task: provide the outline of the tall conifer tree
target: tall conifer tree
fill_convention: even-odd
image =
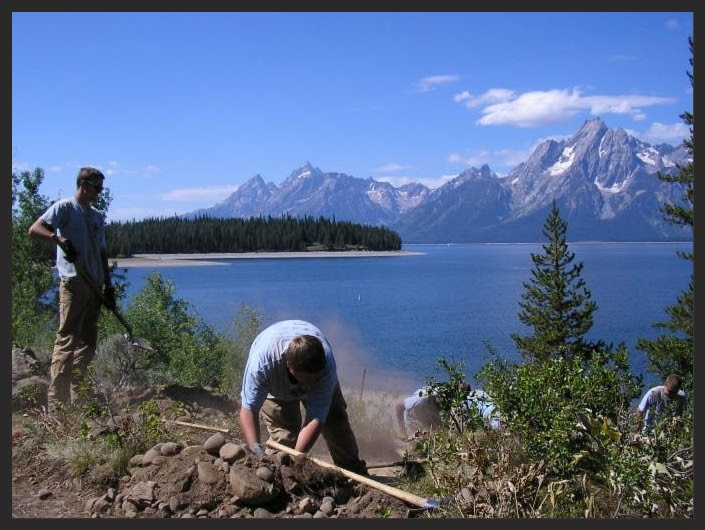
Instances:
[[[575,255],[569,251],[566,239],[567,223],[561,218],[555,199],[542,230],[549,242],[543,246],[543,254],[530,254],[534,264],[529,281],[523,283],[525,290],[519,303],[521,310],[518,315],[521,322],[534,330],[530,335],[511,334],[512,338],[526,361],[541,361],[561,357],[567,360],[575,356],[588,357],[594,348],[603,346],[589,343],[583,338],[593,325],[593,313],[597,308],[582,276],[583,262],[573,263]]]
[[[652,340],[641,338],[637,341],[637,348],[645,352],[649,361],[649,370],[658,374],[663,380],[669,374],[675,372],[681,376],[684,388],[692,390],[694,354],[693,344],[694,336],[694,278],[691,272],[689,286],[678,296],[676,304],[666,307],[665,311],[670,318],[668,322],[655,322],[652,327],[664,329],[668,332]],[[662,209],[667,219],[674,224],[693,228],[694,216],[694,167],[692,162],[680,167],[675,174],[658,174],[659,180],[685,186],[685,193],[681,204],[664,203]],[[692,156],[694,149],[694,113],[686,111],[679,116],[689,127],[690,137],[684,140],[683,144]],[[694,263],[693,252],[679,252],[678,256]],[[693,54],[693,40],[690,36],[689,41],[691,55],[690,64],[692,69],[694,63]],[[687,71],[692,87],[694,87],[694,73]]]

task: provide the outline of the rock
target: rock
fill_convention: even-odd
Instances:
[[[226,442],[226,440],[223,434],[218,432],[209,437],[204,444],[205,449],[210,455],[218,456],[221,448]]]
[[[50,490],[46,489],[41,489],[38,493],[38,498],[42,500],[45,500],[52,496],[52,492]]]
[[[219,456],[226,462],[230,464],[237,460],[245,457],[247,453],[243,445],[231,443],[227,442],[219,450]]]
[[[197,466],[198,480],[207,484],[214,484],[218,483],[220,474],[221,474],[211,463],[205,462],[198,462]]]
[[[181,444],[174,442],[167,442],[161,445],[160,451],[162,456],[172,456],[179,453],[181,449]]]
[[[35,375],[24,378],[12,383],[12,411],[15,412],[31,408],[43,406],[46,407],[48,403],[47,398],[49,383],[48,379]]]
[[[279,496],[280,490],[276,483],[267,482],[256,476],[250,468],[241,464],[236,463],[231,467],[229,475],[231,491],[237,498],[237,502],[250,506],[261,506],[269,503]]]

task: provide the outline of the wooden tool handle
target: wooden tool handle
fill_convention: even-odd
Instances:
[[[374,488],[392,496],[419,507],[426,508],[434,508],[438,507],[439,503],[430,499],[426,499],[416,495],[391,486],[386,485],[362,475],[352,472],[320,459],[311,456],[271,440],[269,440],[265,443],[272,448],[296,456],[305,456],[319,466],[335,470],[347,477]]]
[[[163,419],[162,421],[166,422],[170,422],[181,426],[199,429],[203,430],[207,430],[227,434],[230,432],[228,429],[215,427],[199,424],[186,422],[178,420],[169,420]]]

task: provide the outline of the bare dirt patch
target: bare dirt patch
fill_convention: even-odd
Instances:
[[[419,507],[371,486],[356,481],[335,470],[321,467],[308,458],[292,456],[279,452],[257,459],[245,452],[237,433],[229,430],[223,437],[223,445],[227,444],[233,454],[213,450],[212,443],[213,431],[170,424],[170,437],[130,462],[130,473],[118,479],[109,479],[106,470],[81,471],[55,451],[52,444],[41,441],[33,414],[13,414],[12,439],[12,518],[396,518],[415,517],[424,512]],[[177,402],[193,416],[185,418],[198,425],[212,425],[216,429],[231,424],[237,404],[207,390],[173,386],[159,393],[132,391],[121,398],[133,408],[144,399],[155,400],[165,410]],[[374,454],[375,462],[399,460],[399,455],[394,446],[363,433],[360,444],[361,456],[368,458]],[[370,480],[392,487],[406,468],[396,466],[370,469]],[[329,459],[324,445],[318,444],[311,453],[321,459]]]

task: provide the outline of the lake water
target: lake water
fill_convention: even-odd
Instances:
[[[517,317],[524,282],[530,281],[531,253],[542,253],[541,244],[454,244],[448,245],[405,245],[402,249],[424,254],[411,256],[342,258],[217,259],[221,266],[147,267],[127,269],[128,299],[144,286],[146,276],[156,270],[175,286],[175,297],[188,301],[215,330],[226,330],[243,304],[256,308],[265,316],[266,324],[283,319],[298,318],[314,322],[328,336],[337,358],[340,380],[355,387],[407,391],[425,383],[430,375],[440,380],[444,374],[438,372],[438,359],[442,356],[452,362],[463,362],[470,381],[486,360],[485,340],[510,360],[520,359],[509,334],[527,332]],[[634,347],[638,337],[655,338],[660,332],[650,326],[653,322],[667,320],[664,308],[675,303],[679,293],[687,287],[693,264],[676,256],[676,250],[692,250],[691,243],[571,243],[569,249],[584,266],[582,274],[597,306],[590,338],[628,345],[632,372],[644,375],[645,386],[661,382],[646,370],[646,357]]]

